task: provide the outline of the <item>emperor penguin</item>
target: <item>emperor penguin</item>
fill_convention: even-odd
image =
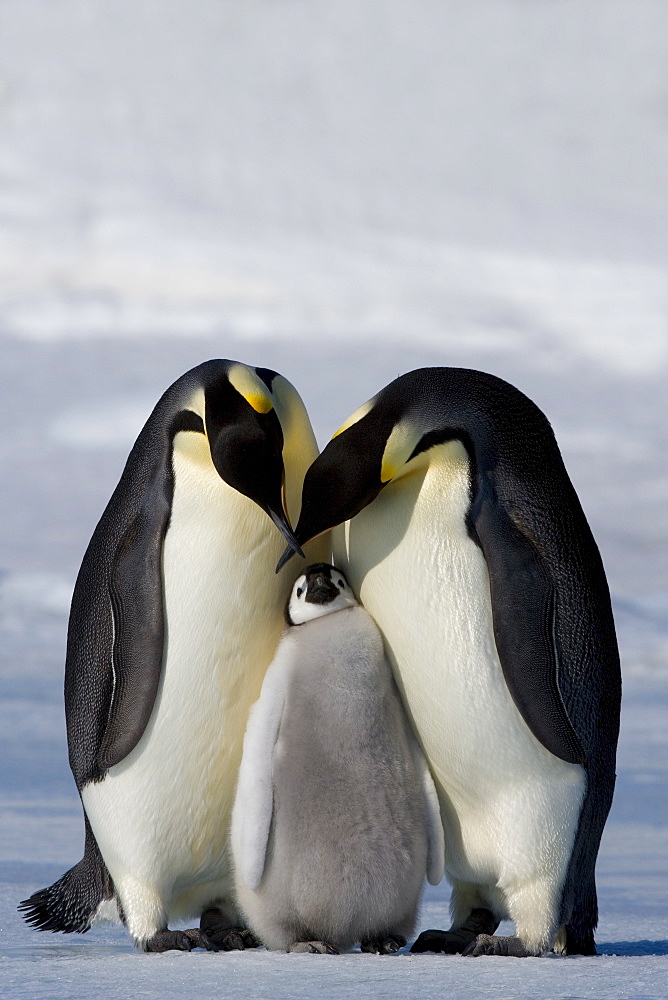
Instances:
[[[620,668],[609,593],[600,555],[546,417],[522,392],[491,374],[456,368],[424,368],[399,377],[357,410],[343,425],[306,474],[296,537],[302,544],[334,525],[333,557],[380,628],[406,707],[437,784],[445,833],[445,871],[452,886],[450,931],[429,931],[420,936],[413,949],[507,955],[539,955],[550,949],[571,954],[594,954],[598,912],[594,870],[600,839],[613,796],[621,691]],[[514,937],[493,935],[501,919],[514,921]]]
[[[248,722],[232,823],[232,841],[238,901],[252,931],[269,949],[335,954],[359,941],[363,951],[393,954],[413,931],[425,874],[435,885],[443,875],[443,834],[435,786],[403,709],[379,631],[367,612],[359,606],[343,574],[331,564],[310,565],[296,581],[286,610],[287,626]]]
[[[301,555],[289,523],[298,513],[303,475],[318,451],[303,403],[290,383],[276,372],[227,360],[211,360],[187,372],[163,394],[138,437],[117,486],[93,534],[76,581],[69,622],[65,679],[65,704],[70,765],[84,806],[85,857],[50,887],[37,892],[20,905],[26,920],[43,931],[86,932],[96,918],[120,918],[137,944],[148,951],[242,947],[253,940],[238,927],[228,837],[247,714],[257,696],[283,627],[283,610],[294,576],[272,572],[285,540]],[[169,930],[169,922],[201,917],[199,930]],[[321,542],[310,553],[320,555]]]

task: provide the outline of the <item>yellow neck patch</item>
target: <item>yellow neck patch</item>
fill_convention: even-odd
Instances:
[[[383,455],[380,478],[383,483],[389,482],[399,473],[412,453],[421,436],[420,430],[413,425],[405,421],[400,421],[393,429],[387,441]]]
[[[228,371],[228,380],[239,393],[252,407],[257,413],[268,413],[273,407],[273,402],[265,385],[253,369],[241,364],[233,364]]]
[[[359,421],[368,414],[373,407],[375,401],[375,397],[363,404],[350,416],[347,419],[332,436],[332,440]]]

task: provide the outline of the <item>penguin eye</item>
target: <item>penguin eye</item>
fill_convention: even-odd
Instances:
[[[301,596],[303,592],[303,588],[301,587],[299,587],[296,592],[296,594],[297,598],[301,597]]]
[[[338,586],[342,589],[344,589],[344,585],[345,587],[343,580],[339,579],[338,582]]]

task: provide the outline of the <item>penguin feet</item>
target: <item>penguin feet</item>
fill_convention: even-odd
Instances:
[[[175,930],[163,929],[157,933],[143,944],[143,951],[148,952],[164,952],[170,950],[190,951],[196,948],[203,948],[209,951],[219,951],[218,946],[204,933],[199,929]]]
[[[395,954],[398,950],[406,945],[407,941],[405,937],[398,935],[390,935],[367,939],[361,942],[360,948],[362,952],[378,954]]]
[[[535,952],[529,951],[519,938],[514,936],[498,936],[487,934],[479,934],[463,953],[466,956],[477,957],[483,955],[505,956],[521,958],[535,956]]]
[[[421,933],[410,949],[411,953],[434,952],[449,954],[469,954],[468,949],[481,937],[490,937],[498,926],[499,922],[489,910],[481,907],[473,909],[467,919],[462,926],[452,931],[428,930]],[[503,937],[493,940],[509,940]]]
[[[338,950],[333,946],[323,941],[302,941],[294,942],[288,950],[291,953],[329,954],[334,955],[339,954]]]
[[[230,925],[229,921],[218,908],[209,908],[202,913],[200,920],[200,932],[215,945],[215,950],[229,951],[234,950],[242,950],[259,947],[261,943],[249,929]]]

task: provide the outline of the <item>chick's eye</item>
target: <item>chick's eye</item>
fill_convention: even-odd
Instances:
[[[296,592],[296,595],[298,598],[301,597],[301,596],[303,592],[303,588],[301,587],[299,587]]]
[[[342,589],[344,589],[344,585],[345,587],[343,580],[338,580],[338,586]]]

